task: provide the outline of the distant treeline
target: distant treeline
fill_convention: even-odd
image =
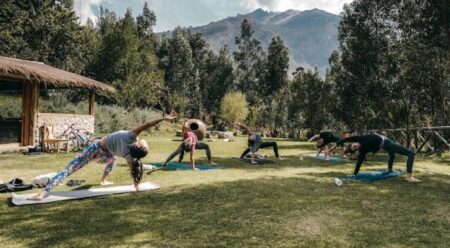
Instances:
[[[220,107],[224,95],[229,92],[243,92],[248,103],[247,124],[265,128],[277,135],[294,134],[295,130],[308,129],[314,132],[324,129],[342,130],[347,129],[359,130],[424,125],[448,125],[450,82],[450,7],[446,0],[396,1],[380,1],[356,0],[344,7],[339,32],[340,49],[330,55],[330,65],[325,78],[321,78],[317,69],[297,68],[292,77],[288,76],[289,51],[280,37],[274,37],[267,51],[254,36],[251,23],[245,19],[241,25],[241,33],[236,39],[237,51],[231,54],[225,45],[217,55],[212,51],[201,35],[182,28],[176,28],[169,37],[158,37],[152,30],[158,18],[146,3],[141,14],[134,18],[130,9],[121,19],[113,12],[102,8],[96,24],[89,20],[86,25],[80,25],[72,7],[73,0],[51,1],[4,0],[0,4],[0,55],[40,61],[114,85],[118,90],[117,95],[100,95],[98,101],[103,104],[119,105],[129,109],[138,108],[155,108],[168,112],[174,112],[185,117],[197,117],[216,122],[220,120]],[[70,99],[75,102],[85,95],[74,92]]]

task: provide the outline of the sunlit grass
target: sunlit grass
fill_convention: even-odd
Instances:
[[[238,138],[233,142],[226,143],[221,140],[208,143],[212,149],[214,160],[227,169],[207,172],[197,171],[158,171],[144,175],[144,181],[148,180],[161,184],[162,188],[158,191],[108,196],[82,200],[30,206],[14,207],[9,203],[8,194],[0,195],[0,242],[3,247],[109,247],[268,247],[367,247],[371,246],[388,247],[448,247],[450,240],[450,168],[448,160],[417,159],[414,169],[423,183],[419,185],[410,185],[401,177],[367,184],[345,180],[343,187],[337,188],[330,181],[336,175],[350,174],[353,170],[353,163],[329,163],[306,158],[300,160],[300,154],[313,153],[313,145],[300,142],[279,140],[280,154],[287,159],[272,164],[253,166],[236,159],[245,147],[245,138]],[[34,176],[61,169],[76,154],[30,156],[11,154],[0,156],[0,180],[7,181],[19,176],[29,182]],[[163,161],[177,146],[176,137],[156,133],[146,137],[150,145],[150,154],[143,162],[150,163]],[[69,178],[86,180],[84,187],[97,187],[104,166],[92,162]],[[118,184],[131,184],[131,179],[121,158],[112,174],[111,180]],[[387,156],[379,153],[364,164],[361,170],[385,169]],[[400,156],[394,168],[405,170],[405,160]],[[206,163],[204,151],[198,151],[199,164]],[[273,158],[273,153],[270,149],[261,151]],[[74,190],[65,185],[54,190]]]

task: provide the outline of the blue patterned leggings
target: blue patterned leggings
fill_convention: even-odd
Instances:
[[[47,192],[50,192],[54,186],[56,186],[62,183],[66,177],[85,166],[85,165],[94,160],[97,160],[98,163],[106,163],[106,165],[103,176],[105,177],[109,175],[115,165],[116,157],[114,154],[108,151],[104,151],[101,147],[101,141],[99,140],[89,145],[68,164],[64,169],[57,173],[54,177],[50,178],[45,188]]]

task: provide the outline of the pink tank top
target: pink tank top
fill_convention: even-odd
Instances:
[[[194,150],[196,145],[198,141],[198,139],[196,135],[192,132],[188,131],[189,132],[184,133],[184,139],[191,138],[192,140],[191,145],[192,145],[191,149]]]

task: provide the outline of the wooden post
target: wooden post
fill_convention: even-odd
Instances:
[[[30,123],[29,125],[30,119],[29,107],[30,103],[30,91],[31,93],[30,85],[27,83],[23,83],[22,106],[22,118],[21,139],[21,145],[24,146],[29,145],[29,129]]]
[[[36,131],[35,133],[37,122],[37,117],[39,110],[39,83],[37,82],[33,82],[30,86],[31,91],[30,94],[29,115],[30,120],[29,123],[29,140],[28,145],[35,145],[35,141]]]
[[[95,90],[90,90],[89,93],[89,115],[95,115],[94,107],[95,103]]]

